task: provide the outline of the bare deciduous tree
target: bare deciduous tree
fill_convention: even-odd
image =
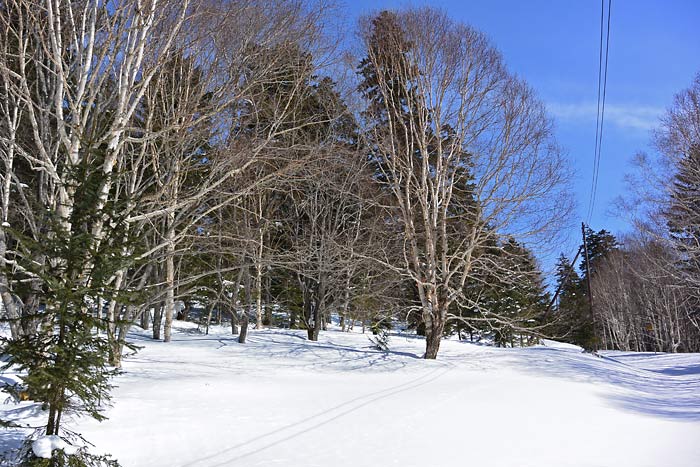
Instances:
[[[625,247],[612,253],[601,260],[592,279],[592,290],[595,298],[597,318],[604,347],[622,350],[675,352],[680,351],[697,351],[700,344],[700,333],[689,314],[693,307],[693,302],[689,284],[676,271],[680,255],[668,242],[660,242],[647,234],[624,238]]]
[[[363,77],[361,88],[368,102],[365,113],[369,146],[376,161],[381,180],[394,199],[391,215],[401,227],[398,242],[403,243],[403,259],[398,263],[385,258],[386,265],[409,277],[417,286],[426,330],[426,358],[436,358],[450,306],[465,298],[463,291],[477,262],[489,262],[488,255],[477,255],[478,250],[506,232],[530,241],[551,230],[568,211],[563,164],[544,107],[525,83],[507,72],[500,55],[482,34],[467,26],[455,23],[443,13],[427,8],[382,13],[362,21],[362,33],[366,54],[360,70]]]

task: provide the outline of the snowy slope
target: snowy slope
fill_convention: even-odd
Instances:
[[[134,340],[145,348],[125,362],[125,373],[117,379],[113,406],[108,412],[109,420],[102,423],[81,419],[76,428],[96,445],[95,452],[110,452],[126,467],[151,466],[324,466],[522,466],[697,467],[700,459],[700,355],[607,353],[600,359],[554,343],[526,349],[499,349],[445,340],[437,362],[419,359],[425,342],[417,338],[392,336],[390,354],[371,350],[366,336],[335,331],[322,332],[319,343],[305,341],[303,332],[276,330],[250,331],[248,344],[240,345],[222,328],[205,337],[181,322],[173,342],[166,345],[135,333]],[[25,421],[32,405],[0,405],[0,410]],[[7,430],[0,438],[5,447],[15,444],[18,434]]]

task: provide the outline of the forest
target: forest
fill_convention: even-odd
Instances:
[[[484,34],[429,7],[376,12],[360,19],[355,37],[341,37],[333,22],[339,7],[327,1],[278,0],[3,0],[0,4],[0,318],[10,331],[0,337],[1,365],[25,371],[22,383],[5,389],[15,397],[41,401],[46,409],[45,435],[61,435],[66,413],[101,417],[100,402],[109,398],[112,377],[119,373],[124,355],[137,349],[127,336],[134,327],[151,331],[153,340],[172,341],[173,320],[197,322],[202,332],[224,322],[243,345],[252,329],[275,328],[303,329],[311,342],[335,319],[342,330],[366,329],[380,348],[387,345],[388,331],[397,327],[425,338],[425,359],[438,359],[441,341],[448,336],[506,347],[531,345],[546,337],[573,343],[591,351],[606,349],[652,352],[700,352],[700,74],[677,95],[654,136],[659,162],[640,157],[627,201],[637,214],[632,232],[620,237],[586,227],[577,258],[560,255],[554,277],[546,277],[537,254],[557,250],[563,229],[572,224],[571,170],[544,104],[528,84],[505,66],[504,58]],[[98,465],[114,461],[84,452],[32,465]]]

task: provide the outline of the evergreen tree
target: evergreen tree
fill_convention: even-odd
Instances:
[[[556,323],[554,328],[556,336],[589,350],[596,348],[601,340],[599,335],[601,331],[595,324],[595,317],[591,313],[591,308],[589,303],[588,276],[595,277],[598,269],[610,255],[619,249],[617,238],[604,229],[596,232],[587,227],[585,231],[590,272],[587,268],[584,251],[579,264],[580,275],[573,269],[568,260],[563,254],[559,257],[556,268],[557,285],[560,289],[557,306]],[[595,296],[593,302],[595,307]]]
[[[45,427],[28,440],[23,452],[23,465],[44,466],[117,464],[105,457],[90,455],[84,447],[75,454],[59,453],[49,460],[35,458],[29,446],[35,436],[48,435],[59,436],[70,444],[82,444],[82,438],[64,427],[67,415],[88,416],[103,421],[102,407],[109,402],[111,385],[109,381],[118,371],[108,366],[111,344],[99,334],[107,328],[101,316],[104,298],[117,300],[126,306],[136,298],[113,289],[109,279],[132,259],[122,256],[123,243],[132,240],[123,234],[124,222],[117,218],[113,218],[105,235],[113,241],[96,242],[91,231],[92,222],[97,217],[95,198],[101,179],[99,164],[93,165],[87,162],[76,171],[73,180],[79,202],[74,207],[70,220],[70,231],[65,230],[65,224],[56,219],[56,213],[46,212],[48,230],[39,242],[17,234],[20,247],[29,251],[38,252],[47,259],[48,268],[23,260],[20,275],[40,277],[43,287],[41,323],[39,331],[12,338],[0,338],[0,351],[6,360],[2,369],[11,367],[21,375],[22,383],[10,389],[13,393],[26,392],[30,399],[43,404],[47,419]]]
[[[499,346],[513,346],[517,344],[522,346],[530,343],[532,339],[527,333],[526,328],[534,326],[540,322],[547,305],[547,294],[544,288],[542,276],[532,252],[523,245],[512,238],[506,238],[500,249],[500,267],[508,274],[497,274],[489,285],[492,301],[489,311],[500,319],[491,326],[494,330],[494,341]]]
[[[591,338],[590,334],[592,330],[590,326],[588,302],[584,291],[585,287],[580,276],[565,255],[561,253],[556,265],[556,285],[559,291],[554,319],[553,333],[555,337],[564,339],[575,344],[584,346]]]
[[[684,264],[682,268],[688,272],[697,276],[700,272],[700,143],[690,147],[686,154],[682,155],[676,165],[676,173],[671,187],[670,200],[670,205],[665,214],[671,235],[682,254]]]
[[[614,235],[603,229],[595,233],[591,228],[586,228],[585,232],[588,251],[587,251],[590,264],[590,272],[591,276],[595,275],[596,269],[600,262],[605,258],[613,251],[617,250],[619,246],[617,240]],[[585,254],[580,261],[579,268],[582,274],[581,279],[585,282],[588,273],[585,262]]]
[[[617,240],[614,236],[604,229],[596,232],[587,227],[585,232],[588,257],[589,261],[587,270],[584,257],[581,262],[580,269],[582,272],[581,282],[587,285],[582,289],[587,297],[592,292],[587,288],[589,273],[592,281],[599,268],[610,255],[617,251],[619,247]],[[602,336],[603,331],[596,318],[595,307],[595,296],[591,296],[589,300],[593,302],[592,309],[589,301],[587,312],[579,323],[578,332],[579,338],[577,343],[587,350],[597,350],[603,341]]]

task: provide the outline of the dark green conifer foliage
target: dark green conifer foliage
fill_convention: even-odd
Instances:
[[[683,269],[696,274],[700,273],[700,143],[689,148],[686,154],[682,155],[677,163],[675,178],[671,188],[670,205],[665,214],[671,235],[683,256],[684,262]]]
[[[587,282],[589,273],[584,259],[580,260],[579,265],[580,275],[573,269],[565,256],[561,255],[557,263],[557,285],[560,289],[556,309],[554,331],[554,336],[588,349],[592,349],[598,346],[600,331],[596,328],[595,317],[591,313],[589,302]],[[590,273],[593,278],[598,268],[611,253],[618,250],[618,242],[614,235],[603,229],[597,232],[587,227],[585,232],[590,266]],[[595,295],[593,301],[595,311]]]
[[[486,300],[491,303],[483,307],[490,313],[500,318],[490,325],[496,345],[503,347],[521,345],[531,345],[534,341],[534,336],[527,333],[526,329],[534,327],[541,323],[542,317],[547,305],[548,295],[544,288],[542,276],[533,254],[529,249],[512,238],[506,238],[500,247],[496,269],[507,270],[507,274],[497,272],[487,283],[486,290]]]
[[[552,336],[577,344],[582,345],[589,340],[591,332],[587,301],[582,280],[568,258],[561,254],[556,265],[556,287],[560,290],[557,298],[556,309],[553,314],[554,324]]]
[[[11,367],[21,374],[22,383],[11,389],[16,393],[25,390],[31,400],[42,403],[47,417],[46,425],[41,434],[61,436],[69,442],[81,438],[63,427],[67,415],[89,416],[98,420],[105,419],[102,410],[110,399],[111,379],[118,371],[108,366],[110,343],[100,333],[106,331],[106,324],[101,316],[103,299],[113,299],[127,305],[135,298],[110,289],[110,277],[129,260],[121,254],[124,243],[131,240],[121,232],[124,224],[121,219],[113,218],[107,228],[106,237],[113,241],[96,241],[91,232],[92,225],[99,214],[94,208],[101,177],[98,164],[87,163],[79,167],[72,179],[78,196],[70,220],[70,231],[65,230],[66,223],[56,218],[56,213],[46,212],[48,230],[38,242],[15,231],[20,247],[27,251],[38,252],[46,258],[48,267],[26,260],[22,262],[22,275],[39,277],[43,286],[39,331],[14,338],[0,338],[0,352],[5,358],[3,369]],[[34,466],[85,465],[116,464],[106,458],[89,454],[84,450],[73,456],[58,455],[49,460],[34,458],[30,449],[26,449],[25,464]],[[99,148],[93,148],[95,158],[99,159]]]
[[[589,228],[586,228],[586,240],[588,248],[588,255],[590,263],[590,272],[592,276],[595,275],[596,269],[601,260],[603,259],[611,252],[618,249],[618,242],[614,235],[604,229],[596,232]],[[579,264],[579,268],[582,274],[581,279],[586,281],[587,273],[584,255]]]

